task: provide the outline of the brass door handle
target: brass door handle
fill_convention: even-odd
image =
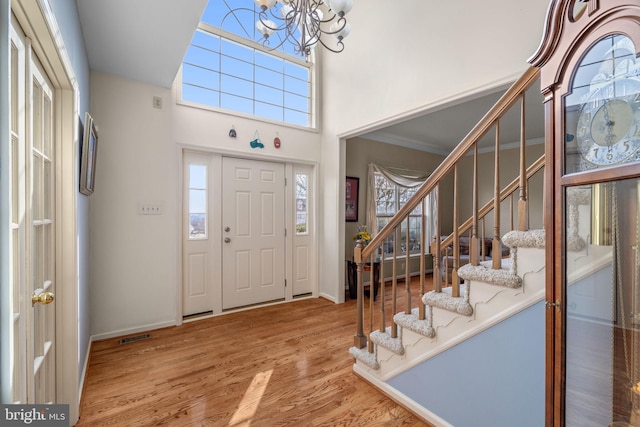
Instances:
[[[51,292],[46,292],[42,289],[37,289],[33,292],[32,297],[32,306],[33,306],[37,303],[45,305],[49,304],[53,302],[55,297],[53,293]]]

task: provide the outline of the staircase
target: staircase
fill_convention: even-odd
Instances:
[[[373,331],[369,337],[376,347],[373,353],[364,348],[350,347],[349,352],[356,360],[355,371],[385,381],[479,333],[544,299],[544,230],[523,231],[512,231],[503,236],[503,243],[511,248],[510,257],[504,260],[501,269],[491,269],[491,261],[485,261],[476,266],[468,264],[460,268],[458,276],[464,280],[460,297],[451,296],[451,287],[446,287],[440,292],[433,291],[425,293],[422,298],[427,313],[424,320],[419,319],[418,309],[414,308],[410,314],[402,312],[395,315],[393,320],[399,327],[398,337],[392,338],[390,326],[385,332]]]
[[[538,80],[538,68],[529,68],[432,174],[412,197],[366,247],[359,240],[353,253],[358,272],[357,330],[349,352],[355,359],[354,372],[417,413],[426,413],[411,400],[404,401],[402,394],[389,387],[388,381],[542,301],[545,295],[545,230],[528,230],[530,189],[529,180],[545,168],[544,155],[527,165],[526,152],[527,143],[526,132],[525,92]],[[397,288],[396,263],[399,259],[409,265],[409,254],[394,254],[386,259],[382,246],[387,239],[393,238],[395,247],[399,247],[395,241],[408,226],[409,214],[430,195],[436,198],[436,236],[441,236],[440,223],[443,215],[453,215],[452,232],[444,238],[436,237],[433,242],[426,242],[424,221],[419,248],[429,248],[433,258],[433,291],[425,292],[426,261],[424,252],[420,254],[420,298],[412,300],[409,280],[404,290]],[[520,162],[518,175],[504,187],[500,186],[501,121],[515,105],[520,107]],[[369,298],[369,310],[365,310],[365,299],[362,274],[365,263],[392,263],[392,319],[385,318],[385,286],[382,286],[379,307],[375,307],[373,299]],[[493,196],[484,206],[479,207],[478,145],[491,129],[495,132]],[[466,156],[473,156],[472,215],[463,222],[459,221],[458,173],[461,162]],[[453,177],[453,201],[452,212],[441,207],[440,196],[445,178]],[[492,254],[501,254],[503,245],[509,248],[509,256],[495,256],[488,260],[477,242],[491,241]],[[459,238],[463,236],[470,240],[468,264],[461,265]],[[440,425],[449,425],[434,414],[423,418]],[[405,310],[395,313],[396,302],[399,298],[405,301]],[[380,326],[374,325],[374,312],[379,309]],[[441,260],[451,260],[451,270],[445,263],[443,275]],[[493,229],[492,237],[485,238],[485,228]],[[501,236],[505,221],[509,224],[509,230]]]

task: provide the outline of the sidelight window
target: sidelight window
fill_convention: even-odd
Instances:
[[[208,234],[207,225],[208,221],[207,202],[207,166],[200,164],[189,164],[189,198],[188,202],[189,208],[189,234],[188,238],[191,240],[202,239],[206,239]]]

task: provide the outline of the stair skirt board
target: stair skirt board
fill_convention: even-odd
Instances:
[[[437,333],[442,333],[444,328],[439,328],[436,332],[436,338],[428,338],[404,329],[402,333],[405,352],[403,356],[384,360],[382,365],[378,363],[377,350],[370,354],[366,348],[360,349],[353,347],[348,351],[356,360],[356,365],[360,371],[366,371],[369,375],[373,376],[383,383],[400,374],[448,350],[466,340],[498,324],[504,320],[536,304],[544,299],[544,288],[538,294],[511,306],[507,309],[497,312],[491,317],[444,342],[439,341]],[[461,320],[468,322],[466,317],[457,317]],[[360,358],[365,357],[370,359],[366,361]],[[422,344],[429,348],[420,348]]]
[[[378,377],[369,373],[366,369],[362,369],[360,365],[354,363],[353,371],[358,377],[367,382],[389,398],[399,404],[422,420],[437,427],[454,427],[454,426],[427,409],[378,378]]]

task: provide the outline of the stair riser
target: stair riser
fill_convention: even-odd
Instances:
[[[516,274],[523,278],[526,273],[537,272],[544,268],[545,264],[545,249],[529,248],[518,248],[517,253]]]

